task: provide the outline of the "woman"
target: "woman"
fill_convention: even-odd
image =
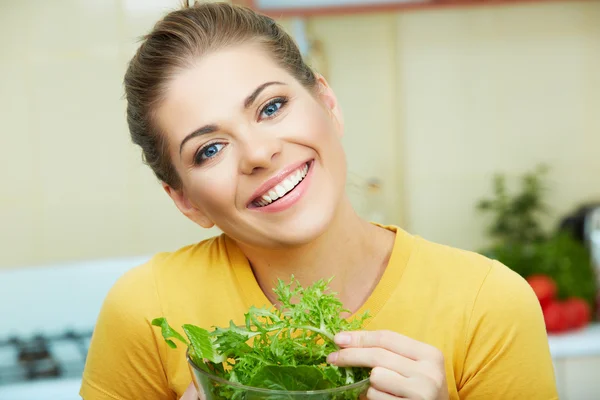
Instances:
[[[187,7],[169,14],[155,26],[132,59],[125,77],[128,122],[133,141],[141,146],[144,157],[181,213],[202,227],[218,226],[225,234],[170,253],[163,253],[123,276],[109,292],[98,320],[87,361],[81,392],[84,399],[164,399],[195,398],[183,349],[169,350],[151,320],[164,315],[174,327],[189,323],[207,328],[226,325],[231,318],[238,324],[249,307],[274,304],[272,288],[278,277],[286,281],[293,273],[304,286],[335,275],[332,286],[348,310],[372,314],[362,332],[342,332],[335,337],[342,349],[327,360],[334,365],[373,367],[369,399],[557,399],[553,371],[540,306],[526,282],[505,266],[472,253],[431,243],[393,226],[377,226],[361,219],[353,210],[345,194],[346,164],[341,141],[345,125],[336,96],[325,80],[306,66],[291,38],[272,20],[248,9],[224,4],[211,3]]]

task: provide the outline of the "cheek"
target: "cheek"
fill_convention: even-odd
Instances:
[[[318,151],[323,153],[327,153],[329,158],[338,156],[343,157],[343,149],[341,139],[341,134],[339,131],[339,126],[333,119],[334,117],[322,110],[310,121],[310,127],[308,130],[311,140],[315,145]]]
[[[317,104],[306,104],[301,106],[291,115],[288,123],[297,137],[303,139],[306,145],[317,148],[325,145],[329,146],[330,141],[339,141],[338,130],[331,116]]]
[[[196,207],[209,215],[222,214],[235,203],[235,195],[236,181],[233,177],[236,175],[229,173],[227,168],[220,168],[216,167],[195,173],[191,175],[188,186],[190,189],[189,196]]]

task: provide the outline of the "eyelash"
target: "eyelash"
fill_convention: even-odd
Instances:
[[[263,117],[263,120],[267,119],[267,120],[275,118],[286,105],[289,100],[287,97],[279,97],[271,100],[266,104],[259,110],[259,117],[264,113],[267,108],[273,105],[280,103],[280,107],[276,111],[275,113],[269,116]],[[203,159],[201,158],[205,151],[212,146],[219,145],[225,146],[227,144],[220,142],[212,142],[200,147],[194,156],[194,164],[199,165],[207,161],[209,159]],[[209,158],[215,158],[211,157]]]
[[[199,165],[212,158],[215,156],[204,159],[202,157],[207,149],[213,146],[220,145],[226,146],[225,145],[225,143],[219,142],[210,142],[198,149],[197,153],[194,156],[194,164]],[[217,153],[214,155],[218,155],[218,151]]]
[[[285,107],[289,100],[287,97],[279,97],[271,100],[260,109],[259,116],[263,114],[266,109],[267,108],[278,103],[282,103],[281,104],[279,108],[273,115],[262,118],[265,119],[271,119],[278,115],[281,110]]]

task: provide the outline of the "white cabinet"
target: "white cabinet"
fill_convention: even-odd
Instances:
[[[567,358],[559,360],[555,360],[555,368],[560,400],[596,400],[600,398],[600,356],[595,357],[577,358]]]
[[[600,400],[600,324],[595,324],[582,331],[569,334],[552,336],[549,337],[550,348],[553,356],[557,383],[560,400]]]

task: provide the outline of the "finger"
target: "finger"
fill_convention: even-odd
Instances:
[[[380,367],[376,367],[371,371],[370,378],[370,385],[380,391],[386,393],[402,398],[413,399],[435,399],[440,398],[440,393],[444,391],[445,385],[445,381],[438,381],[426,375],[418,374],[413,377],[408,378],[386,369]]]
[[[393,396],[403,398],[412,398],[415,394],[409,379],[391,370],[380,367],[376,367],[372,369],[369,380],[371,386],[381,392],[386,393]]]
[[[369,368],[382,367],[390,370],[404,376],[409,377],[418,370],[417,362],[386,350],[382,348],[347,348],[331,354],[327,358],[328,363],[341,367],[365,367]]]
[[[369,348],[376,347],[382,348],[409,358],[414,360],[418,360],[430,357],[435,349],[431,346],[408,337],[392,331],[384,330],[376,331],[354,331],[338,333],[334,338],[336,343],[341,347]]]
[[[197,391],[193,384],[194,383],[190,383],[180,400],[197,400],[199,399]]]
[[[397,397],[384,392],[382,392],[371,386],[367,391],[366,395],[366,399],[371,400],[394,400],[399,398],[402,399],[407,399],[404,397]]]

